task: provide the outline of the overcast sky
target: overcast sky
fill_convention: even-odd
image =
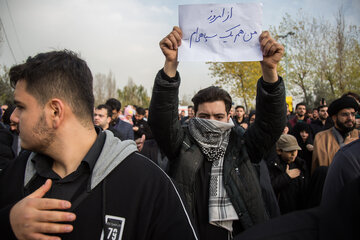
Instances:
[[[149,96],[153,84],[153,80],[158,70],[163,66],[164,58],[158,46],[158,42],[169,33],[174,25],[178,25],[178,4],[210,3],[253,2],[263,2],[263,29],[278,25],[285,13],[296,14],[301,7],[309,16],[322,17],[333,22],[341,3],[345,11],[346,22],[360,26],[360,0],[272,0],[254,1],[194,0],[190,1],[180,0],[63,0],[0,0],[0,16],[4,26],[6,34],[15,57],[11,54],[9,46],[4,35],[0,50],[0,65],[10,66],[38,53],[54,50],[68,49],[79,53],[84,60],[86,60],[93,74],[113,72],[117,81],[117,87],[122,88],[127,82],[130,76],[136,84],[141,84],[147,88]],[[215,79],[211,78],[206,63],[180,63],[179,69],[182,79],[180,95],[193,93],[214,83]]]

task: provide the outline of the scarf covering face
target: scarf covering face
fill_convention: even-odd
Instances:
[[[235,125],[230,118],[229,123],[214,120],[210,120],[198,118],[192,118],[189,122],[189,132],[198,144],[202,152],[206,157],[207,160],[212,162],[209,191],[209,223],[226,229],[232,233],[232,221],[239,219],[224,187],[223,180],[223,165],[224,157],[229,140],[231,129]]]

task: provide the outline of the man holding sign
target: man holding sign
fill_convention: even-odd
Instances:
[[[228,239],[260,222],[266,221],[268,217],[263,201],[259,184],[259,178],[252,164],[260,161],[263,155],[276,141],[282,132],[286,122],[286,114],[285,91],[283,80],[278,76],[276,68],[283,55],[284,48],[271,37],[268,32],[264,32],[260,35],[259,40],[263,57],[261,64],[263,74],[258,83],[256,117],[255,123],[244,133],[243,129],[234,126],[229,113],[232,101],[230,96],[225,90],[213,86],[201,90],[193,97],[195,116],[186,127],[182,127],[177,117],[178,105],[178,91],[180,83],[180,77],[177,71],[178,61],[178,50],[182,42],[182,30],[178,27],[174,27],[171,33],[161,40],[160,47],[166,59],[164,67],[156,76],[154,85],[149,114],[149,124],[159,145],[166,154],[170,161],[170,175],[175,181],[185,200],[187,209],[192,216],[198,232],[200,239]]]

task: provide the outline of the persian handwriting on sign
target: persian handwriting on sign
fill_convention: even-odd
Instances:
[[[209,36],[208,37],[206,33],[199,32],[199,28],[197,26],[196,30],[191,35],[189,45],[190,49],[194,40],[196,43],[201,41],[202,38],[205,41],[203,42],[207,42],[209,38],[213,38],[218,36],[220,39],[224,39],[223,42],[226,43],[228,38],[232,37],[234,36],[232,30],[237,31],[237,33],[234,38],[232,43],[236,43],[238,36],[239,38],[242,34],[243,35],[242,39],[244,42],[248,42],[252,39],[253,35],[255,35],[258,33],[255,31],[249,33],[245,33],[243,29],[233,30],[240,27],[240,24],[237,25],[225,31],[225,33],[229,33],[227,35],[221,36],[217,34]]]
[[[257,32],[255,31],[247,33],[241,28],[240,27],[241,24],[237,24],[237,25],[225,30],[224,33],[220,34],[215,34],[207,35],[207,33],[203,32],[199,32],[199,27],[197,27],[195,31],[191,34],[189,41],[189,46],[191,49],[193,42],[197,43],[201,41],[203,39],[204,42],[207,42],[208,40],[209,39],[217,37],[222,40],[224,44],[228,42],[228,38],[234,37],[232,43],[236,43],[237,39],[242,35],[242,40],[245,42],[249,42]],[[227,20],[232,18],[233,11],[233,7],[231,7],[230,10],[226,10],[226,8],[222,8],[221,14],[214,14],[215,11],[213,10],[210,11],[211,16],[206,19],[209,20],[209,24],[213,24],[216,20],[225,18],[220,22],[226,22]],[[234,36],[233,32],[234,30],[235,34]],[[227,12],[226,14],[224,13]]]
[[[222,9],[222,14],[220,15],[212,15],[208,18],[209,22],[209,23],[213,23],[214,22],[219,18],[223,18],[225,13],[225,8]],[[230,18],[232,18],[232,13],[233,7],[232,6],[229,13],[228,11],[226,17],[222,22],[228,21],[227,20]],[[210,13],[213,14],[214,11],[212,9]]]
[[[214,4],[192,5],[183,5],[179,6],[179,25],[183,33],[182,44],[179,49],[179,61],[257,61],[262,60],[262,55],[260,50],[259,37],[261,33],[262,4],[258,3],[237,3],[233,4]]]

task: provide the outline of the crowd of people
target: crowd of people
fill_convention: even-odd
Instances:
[[[285,88],[283,80],[277,73],[277,66],[284,53],[284,47],[264,31],[259,38],[263,59],[261,63],[262,75],[257,83],[256,108],[249,110],[240,105],[235,106],[229,93],[221,88],[213,86],[200,90],[192,99],[193,104],[186,111],[179,111],[179,87],[181,82],[177,58],[178,48],[181,44],[182,33],[180,28],[174,27],[172,31],[160,41],[160,48],[165,58],[165,65],[156,75],[149,108],[129,105],[123,107],[118,99],[110,98],[104,103],[94,106],[92,75],[86,63],[75,54],[65,50],[39,54],[10,69],[10,80],[14,90],[14,104],[1,106],[0,139],[0,210],[1,236],[5,239],[115,239],[337,239],[358,239],[359,191],[360,164],[359,95],[349,92],[327,105],[324,99],[310,111],[305,103],[298,103],[292,113],[285,101]]]

